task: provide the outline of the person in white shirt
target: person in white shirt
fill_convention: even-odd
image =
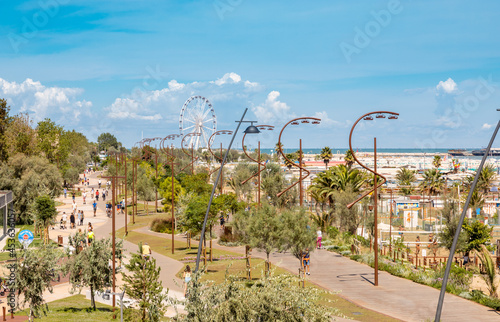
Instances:
[[[62,229],[66,229],[67,216],[65,212],[63,212],[62,219],[62,223],[64,228]]]
[[[75,200],[73,200],[72,208],[73,212],[73,214],[76,214],[77,209],[77,205]]]
[[[86,204],[86,198],[87,194],[85,190],[82,194],[83,200],[83,204]]]
[[[321,229],[318,228],[317,233],[317,249],[321,249],[322,245],[321,243],[322,239],[322,233]]]

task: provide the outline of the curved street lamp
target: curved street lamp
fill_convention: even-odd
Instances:
[[[203,223],[198,247],[195,272],[197,272],[199,268],[199,263],[205,235],[207,221],[216,187],[220,178],[221,173],[235,137],[240,127],[241,123],[251,123],[252,125],[247,128],[244,132],[247,133],[259,133],[260,131],[253,125],[254,121],[244,121],[244,118],[249,108],[246,108],[240,120],[234,122],[238,123],[238,124],[234,132],[221,164],[218,176],[214,183],[209,201],[205,215]]]
[[[251,157],[247,152],[244,142],[247,132],[246,134],[246,131],[242,139],[242,146],[244,154],[251,160],[257,163],[258,165],[258,171],[242,182],[241,181],[242,186],[244,184],[256,176],[258,176],[258,189],[257,187],[258,193],[257,203],[259,207],[261,203],[261,201],[260,203],[261,197],[261,172],[265,169],[266,165],[266,162],[262,163],[260,156],[261,156],[260,147],[260,140],[258,143],[258,158],[257,160]],[[256,125],[257,130],[268,130],[270,131],[274,130],[274,126],[268,125]],[[261,166],[263,167],[261,170]]]
[[[191,173],[193,176],[194,172],[194,162],[198,160],[198,156],[195,160],[194,155],[194,145],[192,142],[190,145],[191,150],[191,154],[187,151],[186,150],[186,149],[189,145],[186,141],[187,138],[193,136],[200,136],[200,133],[187,133],[183,138],[181,142],[181,147],[183,152],[187,155],[191,157],[191,161],[188,165],[181,169],[181,171],[185,170],[188,166],[191,166]]]
[[[214,132],[210,137],[208,141],[208,149],[209,151],[215,159],[220,161],[221,165],[223,160],[222,153],[222,144],[221,142],[220,152],[220,156],[218,156],[212,151],[211,147],[215,138],[216,135],[232,135],[234,131],[228,130],[221,130]],[[220,187],[220,192],[222,195],[223,191],[223,170],[221,170]],[[219,167],[209,172],[209,176],[213,174],[215,172],[221,168]]]
[[[374,263],[375,277],[374,286],[378,286],[378,248],[377,213],[378,215],[377,206],[377,189],[381,186],[387,181],[385,177],[380,174],[376,172],[377,170],[376,138],[374,138],[374,170],[372,170],[360,162],[357,158],[352,148],[352,136],[354,129],[358,123],[362,120],[370,121],[373,120],[373,114],[378,119],[387,118],[391,120],[398,119],[399,114],[394,112],[386,111],[376,111],[374,112],[366,113],[357,120],[353,125],[350,132],[349,139],[349,148],[354,159],[359,165],[368,171],[374,174],[374,187],[370,190],[361,195],[359,198],[347,205],[348,210],[355,204],[368,195],[373,192],[374,200],[374,228],[375,236],[374,247],[375,265]],[[381,177],[383,180],[379,185],[377,182],[377,177]]]
[[[302,151],[302,141],[300,138],[300,149],[299,164],[297,164],[288,159],[283,151],[283,146],[281,142],[281,138],[282,134],[285,129],[289,124],[293,125],[306,124],[310,123],[314,125],[320,124],[321,119],[312,117],[299,117],[301,118],[296,118],[292,120],[285,124],[280,132],[278,141],[278,145],[279,151],[285,160],[294,166],[300,168],[299,180],[291,185],[287,188],[281,192],[276,195],[279,197],[286,192],[296,185],[300,183],[299,196],[300,194],[300,207],[303,203],[302,181],[309,176],[310,172],[302,166],[302,158],[303,160]],[[306,176],[302,176],[303,171],[306,172]]]
[[[157,146],[155,143],[155,180],[159,179],[158,178],[158,155]],[[158,209],[157,205],[158,203],[158,190],[155,184],[155,213],[157,213]],[[156,138],[151,138],[146,141],[149,147],[150,147],[151,142],[157,141],[158,140],[162,140],[162,138],[160,137],[154,137]]]
[[[174,162],[175,158],[173,149],[173,143],[171,146],[171,150],[169,153],[169,148],[164,146],[164,142],[167,140],[172,141],[182,136],[178,134],[171,134],[162,139],[160,143],[160,149],[167,157],[170,162],[171,170],[171,209],[172,225],[171,229],[172,235],[172,254],[174,254],[175,248],[174,237],[175,227],[174,204]]]

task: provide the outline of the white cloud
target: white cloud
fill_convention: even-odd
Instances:
[[[482,126],[482,128],[483,130],[488,129],[490,129],[492,126],[492,124],[484,123]]]
[[[436,87],[436,88],[438,91],[442,91],[448,94],[450,94],[456,92],[458,88],[457,85],[453,79],[449,78],[445,81],[440,81]]]
[[[253,107],[252,110],[258,119],[259,123],[269,123],[276,120],[282,121],[293,117],[294,115],[290,113],[290,107],[285,103],[278,100],[280,93],[277,91],[271,91],[268,95],[266,101],[262,104],[256,107]]]
[[[239,83],[241,80],[241,76],[233,72],[229,73],[227,73],[221,78],[217,79],[214,83],[219,86],[226,84],[237,83]]]
[[[126,98],[124,99],[118,98],[110,107],[109,117],[117,119],[125,119],[146,120],[150,121],[159,120],[163,118],[160,114],[150,115],[142,115],[145,111],[144,107],[136,101],[132,99]]]
[[[36,122],[48,117],[57,121],[61,120],[67,123],[71,123],[78,122],[81,115],[91,116],[90,109],[92,106],[92,102],[84,100],[79,100],[76,98],[83,93],[83,89],[75,88],[47,87],[38,82],[28,78],[21,83],[11,82],[0,78],[0,95],[6,99],[14,112],[26,112],[30,113],[32,119]]]
[[[156,90],[147,90],[139,88],[135,90],[130,94],[116,99],[111,105],[105,108],[109,118],[118,119],[130,119],[152,121],[156,121],[162,119],[169,121],[177,119],[180,111],[185,101],[191,96],[200,95],[206,97],[215,107],[216,115],[217,113],[217,107],[223,103],[229,103],[234,100],[243,101],[247,101],[249,97],[261,89],[260,84],[247,80],[243,80],[238,74],[231,72],[224,75],[214,81],[184,83],[180,83],[175,80],[170,80],[167,87]]]

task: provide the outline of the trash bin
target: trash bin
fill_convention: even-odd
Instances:
[[[63,246],[63,237],[60,235],[58,235],[58,246]]]

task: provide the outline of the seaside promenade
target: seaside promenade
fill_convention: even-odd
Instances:
[[[333,292],[339,292],[340,296],[362,307],[405,321],[433,321],[435,312],[439,290],[401,278],[393,276],[385,272],[379,272],[379,287],[373,286],[373,269],[367,265],[361,264],[339,255],[325,250],[315,250],[311,255],[311,275],[307,278],[307,282],[311,282]],[[450,294],[446,294],[442,317],[442,321],[491,321],[500,320],[500,313],[486,307]],[[181,288],[182,282],[174,275],[183,267],[183,263],[157,253],[153,249],[153,255],[161,269],[161,278],[164,288],[169,288],[169,296],[182,297]],[[89,219],[93,224],[97,238],[109,237],[111,233],[111,219],[105,216],[103,200],[98,201],[98,217],[92,217],[91,202],[81,206],[81,200],[76,199],[79,207],[83,207],[86,215],[85,228]],[[271,257],[272,263],[285,269],[297,275],[300,262],[292,255],[288,253],[273,253]],[[150,231],[148,226],[133,230],[139,233],[151,235],[168,240],[172,236]],[[214,248],[221,249],[244,254],[244,247],[225,247],[214,243]],[[55,240],[59,234],[68,235],[75,232],[68,229],[57,232],[51,231],[51,238]],[[124,215],[116,215],[116,230],[124,226]],[[137,246],[125,241],[125,247],[128,253],[137,251]],[[97,186],[97,172],[90,176],[91,185],[87,190]],[[70,209],[71,197],[68,196],[60,210]],[[253,249],[252,257],[265,258],[265,254]],[[53,294],[53,299],[69,296],[66,291],[59,295]],[[177,235],[176,240],[185,241],[185,237]],[[171,307],[169,316],[173,316],[174,311]],[[63,286],[60,290],[67,290]]]

